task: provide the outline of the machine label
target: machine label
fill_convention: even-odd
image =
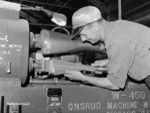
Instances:
[[[18,105],[27,106],[31,106],[31,103],[29,102],[23,102],[19,103],[15,102],[8,102],[7,105]]]
[[[148,93],[147,95],[145,91],[132,91],[130,92],[125,94],[118,92],[112,92],[112,100],[108,102],[107,103],[107,110],[109,110],[105,113],[150,113],[150,98]],[[149,97],[149,99],[146,99],[146,97]],[[124,101],[121,100],[125,99],[124,100]]]
[[[78,110],[97,110],[101,109],[101,103],[100,102],[92,103],[86,102],[88,103],[69,103],[68,106],[69,111]]]
[[[135,87],[129,88],[125,90],[116,91],[112,91],[103,89],[96,89],[94,88],[89,90],[89,88],[83,92],[81,93],[82,90],[84,90],[84,86],[83,88],[76,91],[77,92],[72,91],[71,94],[69,92],[69,95],[72,95],[75,93],[77,94],[72,98],[72,96],[68,96],[66,97],[67,101],[67,103],[66,107],[68,111],[73,112],[78,112],[97,113],[101,113],[99,112],[106,113],[150,113],[150,91],[146,86],[145,88],[144,85],[140,87]],[[89,94],[87,95],[85,97],[85,94]],[[80,88],[82,88],[81,86]],[[63,103],[62,104],[63,106]]]
[[[140,100],[140,99],[144,100],[146,96],[146,92],[144,91],[131,91],[128,95],[126,94],[120,94],[120,92],[112,92],[112,96],[113,100],[118,100],[123,97],[126,97],[132,100]]]

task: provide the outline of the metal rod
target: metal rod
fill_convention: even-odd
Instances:
[[[118,18],[119,20],[122,19],[122,9],[121,4],[121,0],[118,0]]]
[[[36,4],[44,5],[57,7],[61,7],[65,8],[74,9],[76,10],[77,8],[65,6],[66,5],[57,5],[48,3],[36,2]],[[22,0],[22,4],[24,2],[33,3],[35,2],[27,0]]]
[[[42,26],[53,27],[57,27],[59,25],[48,24],[36,23],[29,23],[29,25],[36,26]],[[64,26],[64,28],[71,28],[71,26]]]
[[[30,84],[33,85],[43,85],[41,84],[46,85],[51,85],[49,84],[53,85],[56,85],[56,84],[59,85],[79,85],[79,83],[75,82],[73,82],[65,80],[59,80],[58,83],[55,84],[54,82],[54,80],[52,79],[42,80],[32,79],[34,80],[30,80]]]
[[[127,12],[122,15],[125,16],[141,8],[145,6],[150,4],[150,0],[149,2],[147,2],[143,4],[138,7],[134,8],[134,9]]]
[[[21,7],[22,10],[29,10],[40,11],[40,9],[32,7]]]

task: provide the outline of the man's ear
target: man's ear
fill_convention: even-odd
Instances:
[[[98,22],[95,22],[93,26],[95,31],[98,32],[99,32],[99,26]]]

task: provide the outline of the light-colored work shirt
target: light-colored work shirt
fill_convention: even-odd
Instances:
[[[105,41],[106,52],[108,56],[109,61],[108,66],[108,73],[107,78],[115,85],[121,88],[124,88],[127,78],[127,74],[128,75],[135,80],[139,81],[145,79],[149,74],[150,76],[150,28],[147,27],[143,25],[136,23],[123,20],[116,20],[118,21],[110,22],[105,21],[105,38],[104,43]]]

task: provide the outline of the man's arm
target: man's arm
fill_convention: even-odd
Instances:
[[[117,43],[113,43],[111,46],[110,45],[108,49],[107,47],[107,53],[109,61],[108,66],[108,73],[107,78],[111,83],[120,88],[124,88],[126,83],[127,77],[127,75],[132,65],[134,58],[134,56],[135,52],[133,47],[123,42],[115,42]]]
[[[84,80],[89,83],[99,87],[113,90],[117,90],[120,88],[116,86],[109,81],[109,79],[105,78],[92,77],[88,76],[83,76],[85,77]]]
[[[63,76],[65,76],[72,80],[76,80],[84,82],[89,83],[98,87],[109,89],[114,90],[118,90],[119,88],[111,83],[107,78],[94,77],[82,74],[81,72],[77,71],[66,71],[66,74]]]

